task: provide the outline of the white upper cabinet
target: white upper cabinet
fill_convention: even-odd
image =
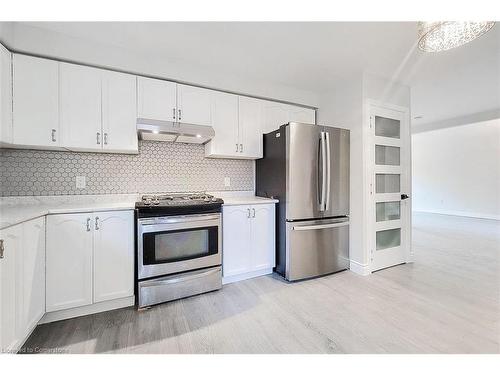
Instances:
[[[90,151],[102,149],[103,136],[101,126],[101,70],[72,64],[60,63],[60,119],[63,141],[63,145],[69,149],[86,150]]]
[[[285,104],[276,102],[268,101],[264,101],[264,125],[262,130],[263,134],[271,132],[278,129],[280,126],[289,122],[289,106]]]
[[[289,121],[292,122],[298,122],[311,124],[315,124],[315,110],[308,108],[301,107],[295,106],[289,106]]]
[[[239,96],[239,133],[240,153],[242,157],[255,159],[263,157],[263,137],[264,119],[263,115],[264,109],[264,101],[254,98]]]
[[[0,44],[0,143],[12,143],[12,74],[11,53]]]
[[[213,92],[213,126],[216,136],[206,144],[205,149],[206,156],[213,157],[222,156],[226,157],[234,155],[235,157],[239,156],[240,144],[238,134],[238,96],[221,92]]]
[[[208,126],[212,126],[212,97],[215,91],[193,86],[178,84],[177,87],[177,100],[178,116],[177,121],[188,124],[204,125]]]
[[[93,258],[94,290],[94,295],[93,299],[94,303],[113,299],[126,297],[134,295],[134,215],[133,211],[113,211],[109,212],[94,212],[94,254]]]
[[[132,75],[108,71],[102,71],[102,144],[103,150],[118,152],[138,152],[138,140],[136,128],[137,111],[136,108],[136,77]]]
[[[59,63],[55,61],[22,55],[14,54],[13,59],[13,144],[38,147],[60,146],[59,109]]]
[[[92,304],[92,250],[93,236],[92,229],[94,224],[91,213],[47,215],[46,244],[46,311],[48,312]]]
[[[166,121],[177,121],[177,84],[173,82],[142,77],[137,77],[137,117],[139,118]]]

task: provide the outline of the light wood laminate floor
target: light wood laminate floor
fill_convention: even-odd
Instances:
[[[413,245],[416,263],[394,267],[363,277],[348,271],[317,279],[289,284],[271,276],[261,277],[224,286],[220,291],[165,304],[143,312],[128,308],[43,325],[36,328],[24,347],[75,353],[500,353],[500,296],[499,263],[500,225],[498,221],[425,214],[414,214]]]

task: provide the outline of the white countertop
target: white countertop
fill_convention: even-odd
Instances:
[[[141,196],[137,194],[109,194],[107,195],[76,195],[54,196],[40,196],[6,197],[0,198],[0,229],[1,229],[49,214],[57,214],[100,211],[125,210],[134,209],[136,200]],[[209,192],[212,194],[223,199],[226,205],[249,205],[254,204],[277,203],[278,201],[274,199],[263,198],[254,196],[254,192],[242,191],[235,191],[231,192]]]

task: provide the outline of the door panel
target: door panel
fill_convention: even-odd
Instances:
[[[13,142],[12,137],[12,65],[11,61],[12,55],[9,51],[0,44],[0,145],[2,142],[11,143]]]
[[[220,92],[213,92],[213,125],[215,132],[215,137],[205,146],[206,156],[241,156],[239,151],[238,128],[238,96]]]
[[[372,262],[371,267],[373,271],[403,263],[407,260],[410,252],[410,204],[401,199],[401,194],[409,194],[409,173],[410,169],[409,154],[409,127],[405,112],[390,109],[378,106],[370,105],[370,112],[371,135],[372,183],[371,191],[372,195],[370,223],[372,230],[370,237]]]
[[[224,206],[223,211],[223,276],[226,277],[251,271],[251,235],[250,222],[251,210],[250,206]]]
[[[46,311],[48,312],[92,304],[92,265],[93,227],[91,212],[80,214],[47,215],[46,256]]]
[[[205,89],[193,86],[184,85],[178,84],[177,89],[178,122],[189,124],[204,125],[208,126],[212,125],[212,90]]]
[[[241,144],[241,155],[250,158],[261,158],[263,154],[263,100],[239,96],[239,141]]]
[[[251,231],[252,247],[251,251],[252,265],[252,271],[275,267],[275,205],[273,204],[252,205]]]
[[[60,63],[60,101],[61,105],[60,109],[61,129],[63,140],[63,146],[71,149],[84,150],[102,150],[102,142],[101,99],[101,70],[72,64]]]
[[[0,239],[3,240],[4,248],[4,252],[3,257],[0,261],[0,350],[8,351],[16,349],[21,336],[19,330],[21,322],[21,308],[22,306],[20,296],[22,290],[21,285],[22,280],[19,276],[18,272],[20,259],[22,228],[21,224],[0,231]]]
[[[297,223],[287,222],[287,257],[286,278],[289,280],[297,280],[321,275],[339,271],[349,267],[349,222],[336,220],[324,220],[322,221],[309,221]]]
[[[93,302],[95,303],[134,295],[134,235],[133,211],[115,211],[113,212],[101,212],[95,213],[93,224],[94,226],[94,252],[93,256],[94,272],[94,293]]]
[[[177,117],[177,84],[173,82],[143,77],[137,77],[137,104],[138,118],[167,121],[176,121]]]
[[[59,62],[27,56],[14,54],[13,61],[13,138],[14,144],[37,146],[60,146],[59,109]]]
[[[102,113],[103,127],[103,150],[129,152],[138,152],[138,140],[136,122],[137,122],[136,97],[136,77],[131,75],[107,71],[103,73],[103,109]]]
[[[263,105],[264,107],[264,122],[263,133],[265,134],[273,131],[279,129],[280,126],[285,124],[289,122],[289,110],[288,105],[282,103],[269,101],[264,101]]]
[[[323,217],[324,212],[320,211],[320,183],[319,163],[320,159],[319,155],[321,134],[322,128],[317,126],[294,123],[286,127],[287,151],[288,157],[286,171],[287,189],[286,216],[287,220],[294,220]]]
[[[326,198],[327,202],[326,210],[323,213],[323,217],[344,216],[349,215],[349,205],[350,155],[350,134],[349,130],[327,127],[321,129],[328,133],[330,161],[329,181],[326,185],[331,187]]]

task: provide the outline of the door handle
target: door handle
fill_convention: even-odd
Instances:
[[[178,119],[180,122],[181,118],[181,109],[178,109]]]
[[[250,218],[251,216],[251,211],[249,207],[247,210],[248,211],[247,218]]]
[[[97,132],[96,135],[96,141],[99,146],[100,144],[100,132]]]
[[[243,144],[240,143],[240,152],[243,152]]]
[[[90,232],[91,229],[90,224],[91,219],[89,218],[87,218],[86,227],[87,232]]]
[[[0,239],[0,259],[3,259],[4,257],[4,249],[5,251],[4,244],[4,240],[2,239]]]
[[[104,133],[104,145],[107,145],[108,143],[108,133]]]
[[[255,218],[256,216],[256,212],[255,208],[252,208],[253,212],[253,214],[252,218]]]
[[[298,231],[311,230],[326,229],[340,227],[349,225],[349,221],[344,222],[327,224],[312,225],[302,226],[294,226],[293,229],[294,230]]]
[[[327,166],[326,155],[326,148],[325,141],[326,139],[325,132],[321,132],[320,135],[320,148],[322,160],[321,166],[322,168],[322,176],[320,200],[320,211],[322,212],[326,210],[326,190],[327,186],[326,171]],[[319,177],[319,172],[318,175]]]
[[[97,215],[95,218],[95,230],[99,230],[100,229],[99,224],[99,218]]]
[[[176,110],[174,106],[173,111],[173,118],[175,121],[176,117]]]
[[[330,200],[331,178],[331,158],[330,141],[329,132],[325,132],[326,152],[327,156],[326,165],[326,174],[327,178],[326,189],[326,194],[325,211],[329,209],[330,207]]]
[[[238,143],[236,143],[236,152],[240,152],[238,150],[239,145],[238,147]]]
[[[401,194],[401,200],[405,200],[409,198],[411,198],[406,194]]]
[[[52,142],[56,142],[56,129],[52,129],[51,133],[52,141]]]

